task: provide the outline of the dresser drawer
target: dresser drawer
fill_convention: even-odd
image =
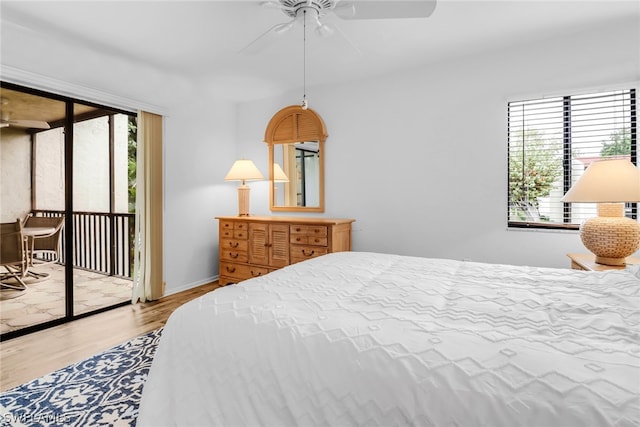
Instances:
[[[227,250],[234,250],[239,251],[246,252],[248,248],[248,241],[240,239],[220,239],[220,251]]]
[[[290,243],[295,244],[307,245],[322,246],[328,246],[328,238],[326,237],[314,236],[310,236],[297,234],[293,235],[293,233],[290,237]]]
[[[220,261],[220,276],[231,277],[237,279],[236,282],[264,275],[271,271],[270,269],[251,265],[226,262]]]
[[[225,230],[230,229],[228,230],[233,230],[235,221],[220,221],[220,230]]]
[[[224,238],[229,239],[234,238],[233,229],[222,229],[222,226],[220,229],[219,236],[221,239]]]
[[[233,238],[238,239],[248,240],[248,231],[245,229],[234,229],[233,232]]]
[[[327,254],[329,250],[325,247],[317,246],[306,245],[308,246],[300,245],[291,245],[290,252],[292,262],[298,262],[303,260],[308,259]]]
[[[322,237],[326,237],[328,234],[327,226],[313,225],[290,225],[290,234],[295,235],[300,235]]]
[[[220,248],[220,260],[230,261],[235,262],[248,262],[248,255],[247,250],[241,251],[234,249]]]

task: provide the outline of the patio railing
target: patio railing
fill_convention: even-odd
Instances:
[[[73,266],[113,276],[119,276],[128,278],[132,276],[133,254],[134,245],[133,240],[134,232],[135,214],[124,214],[85,212],[73,212],[73,234],[74,238],[73,257]],[[64,215],[64,211],[46,210],[34,210],[32,214],[42,216],[55,217]],[[66,263],[65,254],[65,228],[62,232],[62,251],[60,263]]]

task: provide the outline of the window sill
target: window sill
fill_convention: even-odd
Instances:
[[[579,228],[559,227],[552,227],[520,226],[512,226],[507,226],[507,231],[524,232],[533,232],[552,233],[571,234],[575,234],[579,233]]]

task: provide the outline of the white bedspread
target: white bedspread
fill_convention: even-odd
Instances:
[[[218,289],[179,308],[168,320],[143,394],[137,426],[309,426],[375,425],[456,426],[640,426],[640,276],[625,270],[600,273],[485,264],[368,253],[343,252],[312,259],[236,285]]]

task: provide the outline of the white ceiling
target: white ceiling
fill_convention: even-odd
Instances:
[[[77,44],[133,61],[139,61],[188,78],[212,81],[234,93],[238,100],[251,98],[251,93],[267,87],[281,91],[300,88],[302,84],[302,26],[274,41],[257,54],[237,53],[271,26],[290,20],[281,11],[261,6],[259,1],[4,1],[0,2],[2,21],[45,34],[50,40]],[[458,56],[478,54],[540,39],[576,33],[590,26],[604,25],[612,21],[637,17],[640,26],[640,2],[633,0],[558,0],[554,1],[524,0],[483,1],[439,0],[433,16],[421,19],[341,20],[334,15],[325,16],[324,21],[340,28],[333,36],[320,38],[309,32],[307,47],[307,86],[352,80]],[[357,51],[345,38],[357,46]]]

